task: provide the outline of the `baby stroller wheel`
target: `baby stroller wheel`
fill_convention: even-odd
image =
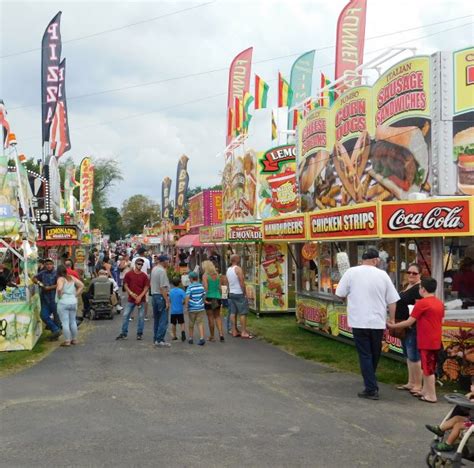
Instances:
[[[431,468],[434,466],[434,460],[436,456],[434,453],[431,452],[427,455],[426,460],[427,466]]]

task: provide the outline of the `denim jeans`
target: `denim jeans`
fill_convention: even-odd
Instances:
[[[167,331],[168,321],[168,311],[166,308],[166,303],[164,297],[160,294],[153,294],[152,297],[153,314],[154,320],[154,324],[153,331],[154,329],[153,342],[160,342],[165,341],[165,336]]]
[[[59,326],[51,319],[51,315],[55,316],[57,312],[56,303],[54,302],[49,302],[42,300],[41,303],[41,309],[40,316],[42,320],[50,330],[53,334],[60,330]]]
[[[62,326],[62,330],[65,341],[69,341],[74,340],[77,338],[78,331],[76,319],[77,304],[64,304],[58,303],[57,308],[58,314],[60,318]]]
[[[420,354],[417,347],[417,333],[416,326],[405,328],[406,332],[405,337],[402,341],[403,354],[409,361],[413,362],[417,362],[421,360]]]
[[[381,353],[384,330],[380,329],[352,328],[356,348],[359,356],[360,367],[365,386],[365,391],[368,393],[373,393],[379,390],[376,377],[376,371]]]
[[[133,311],[136,305],[138,309],[137,331],[137,335],[142,335],[144,330],[144,326],[145,304],[144,302],[139,305],[127,301],[125,305],[123,313],[122,334],[126,336],[128,335],[129,318]]]

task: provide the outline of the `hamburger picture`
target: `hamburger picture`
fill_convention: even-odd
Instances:
[[[453,139],[453,147],[454,155],[457,161],[458,167],[458,186],[460,191],[465,194],[474,195],[474,127],[470,127],[457,133]]]
[[[399,199],[403,192],[409,192],[414,186],[418,188],[426,181],[428,170],[428,148],[425,140],[423,131],[419,128],[415,126],[399,127],[382,126],[377,127],[375,137],[376,141],[371,150],[370,158],[374,172],[384,179],[384,183],[392,186],[394,193],[400,194]]]

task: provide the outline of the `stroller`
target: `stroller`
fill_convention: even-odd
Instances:
[[[431,444],[430,451],[426,458],[427,465],[432,468],[457,468],[465,465],[462,460],[474,461],[474,440],[471,441],[471,435],[474,431],[474,424],[461,433],[461,439],[459,445],[454,451],[448,452],[439,452],[435,447],[438,443],[443,441],[444,437],[436,436]],[[448,413],[443,420],[442,423],[457,414],[464,415],[468,414],[470,410],[474,410],[474,400],[470,400],[463,395],[457,394],[446,394],[445,399],[450,403],[455,405]]]
[[[100,318],[105,317],[112,321],[114,314],[114,308],[111,303],[111,292],[110,294],[111,284],[108,282],[96,282],[94,285],[94,293],[93,297],[89,300],[90,304],[90,309],[89,316],[90,320],[94,320]]]

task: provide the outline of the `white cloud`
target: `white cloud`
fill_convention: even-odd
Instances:
[[[159,20],[74,42],[68,40],[196,5],[188,2],[42,2],[1,2],[1,55],[39,47],[44,28],[58,10],[62,9],[63,56],[67,57],[67,93],[69,97],[220,68],[227,68],[235,55],[250,45],[254,46],[254,70],[271,84],[270,104],[276,102],[276,77],[279,69],[288,77],[294,57],[259,63],[265,59],[303,52],[334,44],[337,16],[347,1],[263,1],[243,2],[219,0],[213,4]],[[110,202],[119,207],[125,198],[137,193],[148,195],[159,201],[161,181],[167,175],[175,180],[177,159],[184,153],[189,156],[190,185],[210,186],[218,182],[223,160],[215,157],[225,146],[226,94],[189,105],[178,104],[226,92],[228,76],[224,71],[106,94],[68,101],[72,144],[71,156],[78,162],[86,155],[117,158],[126,180],[111,192]],[[41,155],[40,128],[40,50],[0,60],[2,88],[0,94],[6,101],[11,125],[16,131],[22,152],[35,158]],[[420,1],[402,0],[396,2],[368,0],[367,38],[406,28],[412,28],[472,13],[472,0],[424,0]],[[454,50],[474,43],[472,26],[412,42],[420,53],[430,53],[438,49]],[[468,19],[365,42],[367,58],[371,51],[472,21]],[[315,69],[333,75],[334,49],[316,51]],[[260,116],[252,123],[265,127]],[[139,117],[125,118],[136,114],[144,114]],[[319,79],[319,73],[315,73],[315,84]]]

